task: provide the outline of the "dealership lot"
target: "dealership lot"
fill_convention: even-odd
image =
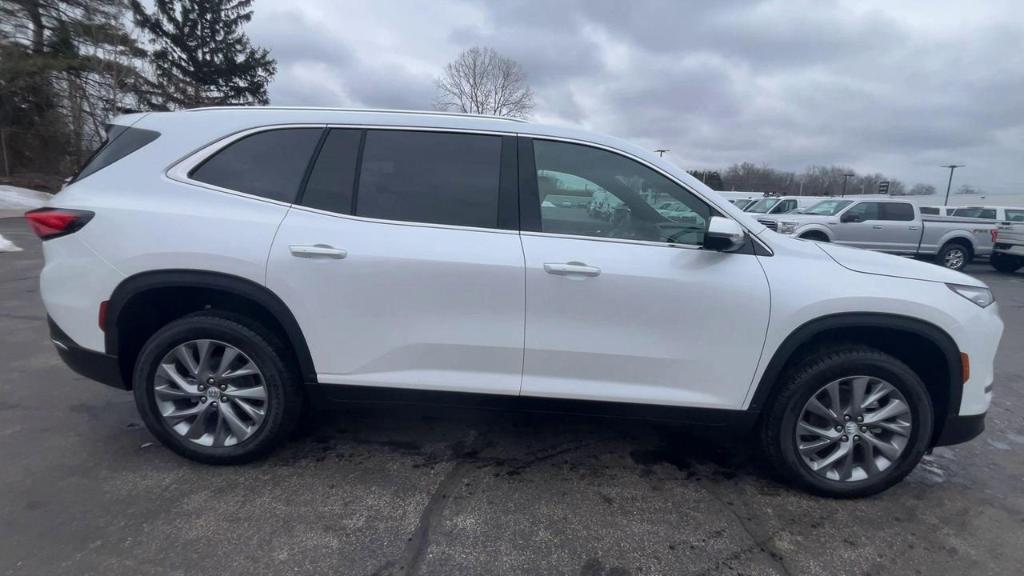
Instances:
[[[996,364],[996,396],[984,435],[969,444],[935,450],[904,483],[877,497],[857,502],[814,498],[778,482],[761,457],[740,439],[716,438],[706,431],[648,423],[441,408],[354,406],[334,410],[268,460],[244,467],[212,468],[180,459],[159,445],[141,425],[130,395],[82,379],[65,368],[50,345],[37,287],[41,258],[39,243],[19,219],[0,219],[0,234],[25,249],[0,255],[0,532],[0,574],[320,574],[764,574],[908,574],[1017,573],[1024,557],[1024,323],[1024,273],[997,275],[984,263],[969,268],[993,288],[1007,328]]]

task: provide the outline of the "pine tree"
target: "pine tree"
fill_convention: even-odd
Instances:
[[[155,88],[149,99],[149,105],[159,110],[214,105],[265,104],[269,102],[267,88],[276,71],[276,62],[265,48],[253,47],[242,27],[252,19],[252,0],[156,0],[153,12],[149,13],[139,0],[131,0],[136,22],[151,34],[155,48],[151,54],[155,73]]]

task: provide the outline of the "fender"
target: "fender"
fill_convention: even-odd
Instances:
[[[969,233],[963,230],[953,230],[943,235],[939,240],[937,244],[936,251],[941,250],[942,247],[952,240],[962,240],[969,245],[972,253],[977,253],[977,246],[974,237]]]
[[[947,365],[949,400],[947,416],[958,416],[961,403],[963,388],[960,351],[954,340],[942,329],[928,322],[912,317],[882,313],[858,313],[854,312],[823,316],[807,322],[794,330],[775,351],[759,382],[747,410],[759,412],[763,409],[784,368],[794,352],[802,345],[809,342],[824,332],[837,329],[864,328],[884,328],[918,335],[935,344],[943,354]],[[944,421],[940,418],[935,424],[940,430]]]
[[[273,316],[283,328],[286,336],[297,358],[304,382],[317,382],[316,373],[306,340],[297,321],[285,303],[269,289],[248,279],[223,273],[195,270],[170,269],[139,273],[124,280],[113,291],[107,308],[105,338],[105,349],[107,354],[116,355],[119,349],[117,328],[119,316],[127,303],[134,297],[152,289],[177,287],[184,288],[200,288],[216,290],[248,299],[261,306]]]

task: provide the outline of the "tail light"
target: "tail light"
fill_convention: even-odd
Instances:
[[[39,208],[25,213],[25,218],[39,238],[44,241],[73,233],[85,226],[93,218],[94,213],[89,211],[55,208]]]
[[[998,239],[999,230],[998,229],[995,229],[991,230],[991,239],[993,243],[996,243]]]

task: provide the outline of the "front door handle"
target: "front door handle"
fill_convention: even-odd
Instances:
[[[919,227],[917,226],[911,226],[910,225],[909,230],[914,231],[919,230]]]
[[[297,257],[312,258],[321,258],[342,259],[347,256],[347,251],[343,249],[338,249],[325,244],[317,244],[315,245],[290,245],[289,248],[291,254]]]
[[[595,277],[601,274],[601,269],[597,267],[587,265],[581,262],[572,261],[565,263],[545,263],[544,268],[545,272],[555,275],[564,276],[572,276]]]

